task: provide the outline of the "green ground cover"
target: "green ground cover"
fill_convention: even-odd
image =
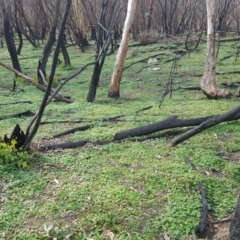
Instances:
[[[46,143],[87,140],[111,140],[116,132],[123,130],[156,122],[176,114],[181,119],[192,118],[224,113],[239,104],[238,99],[210,101],[199,91],[190,91],[179,89],[173,92],[172,98],[166,97],[159,109],[160,99],[165,90],[172,63],[167,61],[174,58],[174,48],[160,48],[159,44],[131,48],[135,53],[134,57],[127,57],[125,66],[152,55],[160,54],[160,61],[153,67],[160,67],[159,71],[139,70],[150,65],[145,62],[137,63],[124,71],[121,87],[121,99],[111,99],[107,97],[115,56],[108,56],[103,69],[95,103],[86,103],[86,98],[93,67],[89,67],[80,75],[72,80],[62,89],[63,93],[75,99],[75,103],[52,102],[46,109],[42,120],[54,122],[41,126],[34,141],[34,153],[29,156],[29,167],[24,169],[7,164],[0,165],[0,239],[59,239],[135,239],[161,239],[165,232],[173,239],[184,239],[188,236],[194,236],[194,229],[199,221],[201,201],[197,185],[200,181],[206,186],[212,218],[220,219],[233,212],[239,188],[240,174],[239,158],[234,160],[222,154],[239,149],[240,134],[238,121],[222,123],[199,134],[176,147],[170,149],[167,144],[171,137],[160,138],[143,142],[122,142],[99,146],[91,144],[75,149],[40,152],[36,149]],[[24,130],[31,118],[7,118],[8,115],[29,110],[36,113],[44,94],[20,78],[16,92],[11,92],[13,74],[1,66],[0,77],[0,91],[1,103],[8,103],[23,100],[33,101],[33,104],[0,105],[1,117],[7,117],[0,121],[0,135],[10,134],[17,122]],[[199,78],[195,75],[202,74],[204,68],[205,44],[201,44],[196,51],[179,57],[173,85],[173,89],[186,86],[199,86]],[[94,50],[93,46],[82,53],[75,47],[68,47],[72,66],[67,68],[59,66],[56,73],[56,84],[64,77],[69,75],[86,63],[92,61]],[[237,43],[222,43],[217,61],[217,72],[229,72],[239,69],[240,60],[234,61],[237,50]],[[23,72],[36,77],[36,68],[44,46],[34,49],[25,42],[20,59]],[[57,139],[52,139],[53,135],[71,128],[91,124],[92,128],[87,131],[74,133]],[[217,75],[218,83],[226,81],[237,81],[240,76],[236,74]],[[6,63],[11,64],[7,49],[0,49],[0,59]],[[120,121],[112,122],[101,121],[107,117],[113,117],[122,114],[126,115]],[[193,171],[185,162],[187,156],[198,169]],[[137,113],[135,111],[148,106],[153,106],[151,109]],[[84,117],[84,122],[76,124],[70,122]],[[219,60],[228,55],[233,56],[223,61]],[[56,123],[62,120],[69,120],[69,123]],[[184,49],[181,45],[177,49]]]

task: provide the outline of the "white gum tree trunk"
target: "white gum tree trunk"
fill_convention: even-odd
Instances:
[[[134,19],[134,15],[136,7],[138,1],[136,0],[128,0],[127,13],[124,25],[124,27],[121,41],[116,58],[114,69],[111,79],[110,89],[109,90],[108,97],[112,98],[116,98],[120,97],[120,84],[122,76],[124,64],[127,53],[129,40],[131,27]]]
[[[200,85],[203,92],[208,98],[212,99],[225,98],[229,98],[230,94],[226,91],[222,89],[218,88],[217,84],[216,83],[216,66],[215,45],[215,33],[214,28],[216,16],[216,0],[206,0],[207,12],[207,42],[206,55],[205,68],[204,73],[201,79]]]

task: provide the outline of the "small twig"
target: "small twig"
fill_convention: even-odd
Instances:
[[[217,224],[222,223],[229,222],[233,220],[233,216],[225,218],[215,221],[210,221],[211,224]]]

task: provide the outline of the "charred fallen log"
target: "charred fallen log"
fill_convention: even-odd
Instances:
[[[210,226],[209,222],[208,221],[208,205],[207,194],[206,190],[203,185],[202,183],[198,183],[199,193],[200,191],[201,196],[202,206],[200,218],[199,224],[195,229],[195,233],[197,237],[202,238],[206,237],[207,234],[209,230]]]
[[[81,147],[89,143],[90,144],[97,145],[101,145],[108,144],[113,141],[102,140],[100,141],[93,142],[91,141],[83,141],[69,142],[57,144],[49,145],[45,145],[41,146],[41,149],[43,150],[47,150],[64,149],[69,149],[74,148]]]
[[[15,114],[13,114],[0,118],[0,120],[2,120],[8,118],[16,118],[25,117],[29,117],[34,116],[34,113],[29,110],[27,110],[27,111]]]
[[[60,133],[54,135],[53,138],[55,138],[66,135],[79,131],[84,131],[88,130],[91,126],[92,125],[87,125],[85,126],[77,127]]]
[[[218,115],[214,116],[210,116],[198,118],[186,119],[177,119],[177,116],[172,116],[162,121],[152,124],[127,130],[119,132],[116,133],[114,137],[115,140],[118,140],[130,137],[143,135],[148,134],[162,130],[167,129],[181,127],[186,127],[197,126],[209,119],[218,117],[221,115]],[[240,113],[239,113],[223,121],[229,121],[236,120],[240,119]]]
[[[4,103],[0,103],[0,105],[4,106],[2,105],[8,105],[21,104],[32,104],[32,102],[30,101],[16,101],[18,102]]]
[[[135,128],[116,133],[114,137],[114,140],[118,140],[126,138],[135,136],[139,136],[152,133],[157,131],[169,128],[169,125],[178,117],[174,116],[172,116],[162,121],[152,124],[145,126]]]
[[[240,109],[240,105],[236,107],[225,113],[221,115],[217,115],[213,117],[211,117],[204,121],[198,126],[179,136],[173,139],[169,145],[170,146],[175,146],[180,143],[193,136],[194,136],[200,132],[205,130],[220,123],[225,121],[229,121],[237,118],[238,119],[240,115],[239,113]]]

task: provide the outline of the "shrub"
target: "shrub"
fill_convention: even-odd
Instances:
[[[1,137],[0,139],[0,165],[12,165],[21,167],[26,168],[30,165],[28,165],[29,159],[29,154],[26,152],[24,152],[18,151],[22,149],[16,149],[17,140],[11,140],[9,144],[5,143]]]

